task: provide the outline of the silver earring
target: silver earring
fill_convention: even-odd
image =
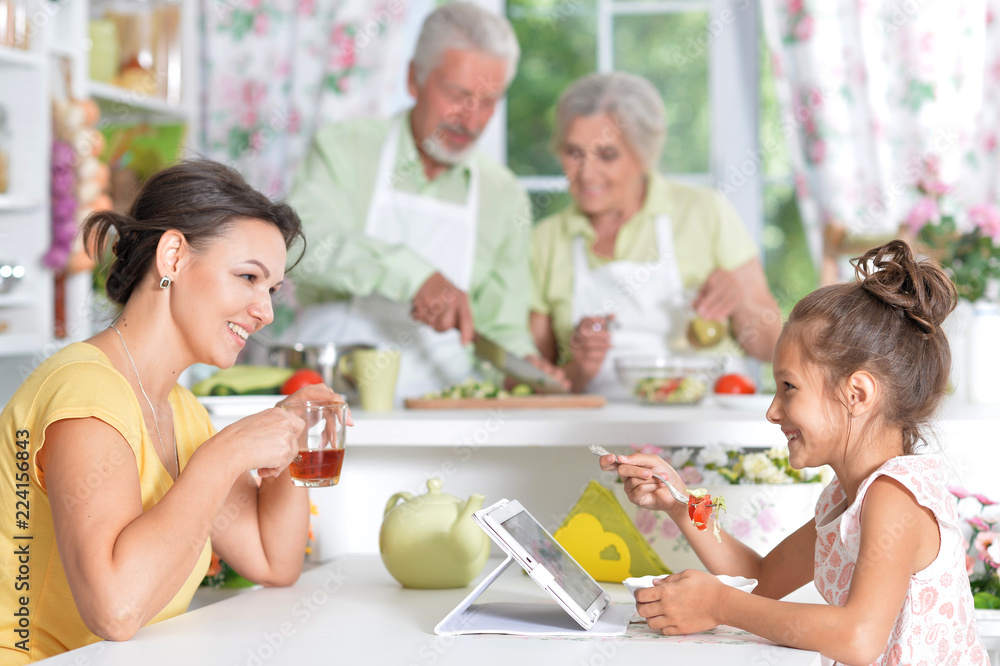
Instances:
[[[165,290],[169,287],[171,283],[171,279],[167,276],[163,276],[158,284],[160,288]]]

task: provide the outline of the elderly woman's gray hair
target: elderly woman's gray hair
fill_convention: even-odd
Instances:
[[[520,51],[516,36],[510,24],[505,17],[497,15],[469,2],[454,2],[439,7],[430,14],[423,24],[414,53],[413,62],[417,84],[422,84],[432,70],[439,65],[446,50],[477,51],[505,60],[507,64],[505,86],[509,84],[516,72]]]
[[[665,111],[659,92],[649,81],[642,77],[622,72],[590,74],[580,78],[561,94],[558,102],[555,131],[550,146],[551,150],[557,154],[562,150],[569,126],[575,118],[606,114],[613,117],[626,143],[648,170],[656,169],[666,137]]]

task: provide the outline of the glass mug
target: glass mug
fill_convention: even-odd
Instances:
[[[300,435],[298,443],[298,454],[288,467],[294,484],[303,487],[326,487],[335,485],[339,482],[345,452],[346,438],[346,430],[345,419],[347,404],[343,402],[326,402],[297,401],[280,404],[281,409],[297,414],[306,424]]]

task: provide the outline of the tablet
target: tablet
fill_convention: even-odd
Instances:
[[[585,630],[593,627],[610,603],[610,597],[596,582],[519,502],[504,499],[491,506],[474,513],[473,518],[509,556],[516,560],[535,582],[541,587]]]

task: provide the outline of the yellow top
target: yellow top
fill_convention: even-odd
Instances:
[[[101,640],[86,627],[76,608],[56,545],[49,498],[43,472],[35,467],[35,457],[44,444],[45,429],[57,420],[96,417],[118,430],[132,448],[139,476],[143,510],[148,510],[164,496],[174,482],[156,455],[155,445],[144,425],[138,400],[125,377],[117,371],[99,349],[87,343],[74,343],[53,354],[27,378],[0,414],[0,493],[3,497],[0,524],[0,568],[5,574],[0,590],[0,664],[28,663]],[[181,470],[198,446],[215,433],[206,410],[188,390],[176,385],[170,395]],[[211,544],[206,542],[200,559],[187,580],[168,605],[150,621],[155,622],[184,613],[210,562]],[[99,493],[101,479],[80,478],[76,493]]]
[[[654,173],[649,176],[646,199],[641,210],[621,227],[616,238],[612,259],[595,255],[592,248],[596,233],[585,215],[574,204],[540,221],[534,230],[532,242],[532,274],[534,286],[531,310],[550,317],[561,359],[568,358],[568,343],[573,331],[572,306],[574,274],[572,252],[574,238],[582,235],[586,241],[588,261],[592,269],[612,261],[624,260],[648,262],[657,260],[656,218],[663,213],[671,217],[674,245],[680,276],[686,289],[699,287],[715,269],[733,270],[758,256],[758,249],[738,214],[721,193],[711,189],[686,185]],[[739,348],[730,339],[726,348],[736,352]]]

